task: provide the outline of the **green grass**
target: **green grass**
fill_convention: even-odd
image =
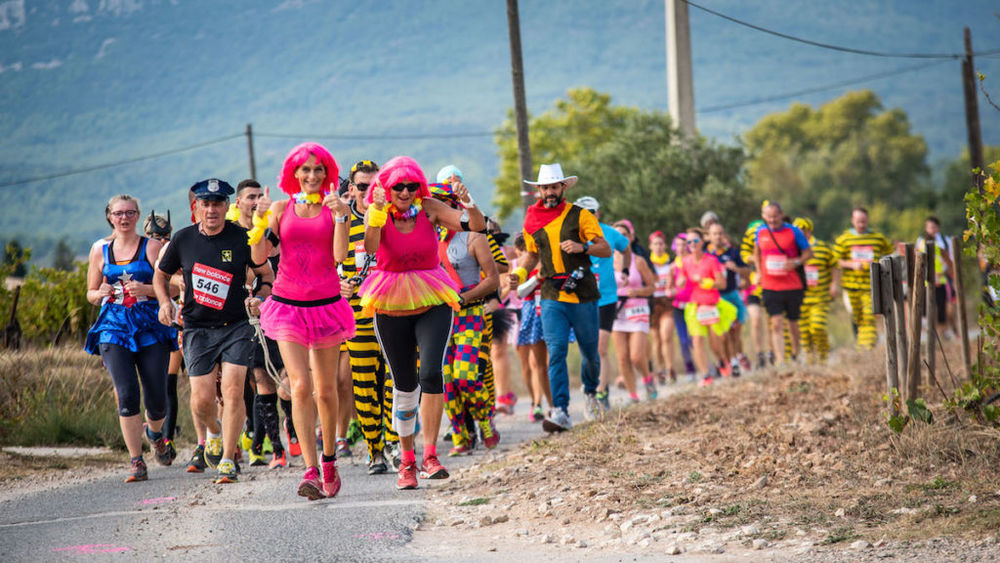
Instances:
[[[464,501],[458,503],[457,506],[476,506],[488,504],[490,501],[490,497],[479,497]]]
[[[829,545],[849,541],[861,537],[854,532],[853,528],[845,527],[840,527],[829,534],[821,543],[823,545]]]

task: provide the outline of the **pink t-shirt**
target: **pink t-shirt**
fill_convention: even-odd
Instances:
[[[714,279],[723,269],[719,261],[712,254],[704,253],[700,261],[696,262],[692,254],[684,258],[681,272],[686,279],[686,286],[691,288],[690,302],[700,305],[714,305],[719,301],[720,295],[717,289],[706,290],[699,285],[703,279]]]

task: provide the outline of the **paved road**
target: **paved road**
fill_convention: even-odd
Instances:
[[[422,481],[418,491],[396,491],[394,474],[367,476],[360,446],[355,456],[356,464],[339,462],[344,487],[335,499],[309,502],[294,494],[303,469],[299,457],[284,471],[245,467],[239,484],[215,485],[211,481],[214,474],[189,475],[181,462],[166,468],[151,464],[149,482],[125,485],[122,474],[103,474],[24,494],[2,494],[0,504],[0,553],[9,561],[68,559],[188,559],[221,561],[252,560],[400,560],[399,548],[410,540],[415,524],[423,518],[426,492],[442,482]],[[501,447],[488,454],[480,447],[473,456],[441,459],[448,468],[458,468],[488,455],[501,455],[521,442],[544,435],[539,424],[527,420],[528,405],[519,402],[515,416],[499,416],[498,426],[503,439]],[[582,398],[576,391],[572,400],[575,421],[579,421]],[[187,460],[191,452],[182,450],[177,461]]]

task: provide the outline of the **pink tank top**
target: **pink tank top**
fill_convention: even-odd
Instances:
[[[626,296],[628,293],[628,289],[638,289],[643,287],[643,282],[642,277],[636,265],[636,258],[633,252],[629,268],[629,273],[627,279],[621,271],[616,272],[617,292],[619,296]]]
[[[289,202],[282,215],[279,226],[282,253],[280,266],[273,287],[274,295],[288,300],[311,301],[331,298],[340,294],[339,278],[332,250],[334,227],[332,212],[324,206],[318,216],[310,218],[299,217],[295,212],[295,203]]]
[[[380,243],[376,253],[376,259],[380,270],[396,272],[401,272],[417,270],[429,270],[437,268],[440,263],[438,252],[438,234],[424,212],[419,212],[416,216],[414,228],[411,232],[405,234],[398,231],[392,219],[388,220],[382,230]]]

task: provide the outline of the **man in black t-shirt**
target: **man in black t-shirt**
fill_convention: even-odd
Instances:
[[[268,262],[253,264],[245,228],[225,220],[229,197],[235,192],[228,183],[214,178],[197,183],[192,189],[201,221],[177,232],[159,262],[153,281],[160,307],[159,315],[161,323],[170,324],[177,309],[168,294],[168,282],[171,275],[181,270],[185,284],[184,304],[181,313],[184,323],[184,356],[192,391],[192,411],[197,423],[208,428],[205,459],[209,466],[218,468],[218,483],[236,482],[237,474],[234,460],[240,432],[246,419],[243,394],[253,332],[244,308],[249,303],[252,314],[258,314],[260,299],[270,294],[273,273]],[[221,363],[221,383],[225,406],[221,427],[216,417],[214,378],[202,377],[211,373],[217,363]],[[248,296],[246,286],[248,268],[261,278],[260,290],[254,298]]]

